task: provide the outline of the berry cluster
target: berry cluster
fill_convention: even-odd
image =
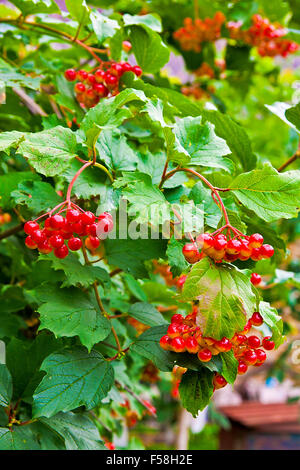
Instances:
[[[199,52],[201,51],[202,43],[206,41],[214,41],[221,37],[221,29],[226,19],[222,12],[217,12],[213,18],[206,18],[203,20],[199,19],[185,18],[184,21],[184,26],[180,28],[174,32],[174,37],[179,43],[182,50]]]
[[[219,232],[215,234],[205,233],[198,236],[195,242],[185,244],[182,251],[185,258],[189,263],[194,264],[205,256],[208,256],[218,263],[223,261],[232,262],[238,260],[245,261],[249,259],[256,261],[272,257],[274,253],[274,248],[268,244],[263,244],[264,239],[262,235],[258,233],[253,234],[250,236],[243,235],[231,238]]]
[[[0,226],[7,224],[11,222],[11,215],[8,213],[0,213]]]
[[[26,246],[30,249],[38,249],[39,253],[48,254],[54,250],[54,255],[58,258],[63,259],[68,255],[69,251],[78,251],[82,246],[82,238],[86,237],[84,241],[86,247],[92,252],[98,248],[101,240],[97,237],[102,234],[106,234],[112,230],[113,226],[113,220],[111,215],[106,212],[97,217],[92,212],[80,210],[71,206],[66,211],[65,218],[61,213],[57,213],[46,218],[43,227],[36,221],[27,221],[24,226],[24,230],[27,235],[25,242]]]
[[[194,71],[195,75],[199,77],[206,77],[212,79],[215,77],[215,73],[214,70],[208,63],[204,62],[203,62],[199,68]]]
[[[138,66],[132,66],[127,62],[118,63],[116,62],[109,61],[107,62],[103,62],[102,66],[98,68],[92,73],[82,70],[77,71],[74,69],[69,69],[65,71],[65,78],[69,81],[77,81],[74,88],[77,100],[84,108],[90,108],[94,106],[103,98],[116,95],[119,91],[119,81],[121,77],[125,72],[132,71],[136,76],[140,76],[142,73],[142,69]]]
[[[242,22],[230,22],[226,25],[229,30],[231,38],[243,41],[245,43],[258,48],[258,52],[262,57],[267,56],[273,57],[279,55],[286,58],[288,54],[296,52],[298,49],[298,44],[291,40],[283,39],[287,32],[283,27],[277,24],[273,24],[266,18],[261,17],[261,16],[257,14],[252,16],[252,26],[247,30],[241,30]]]
[[[196,100],[206,100],[210,99],[211,95],[215,92],[215,88],[214,87],[210,85],[205,88],[206,89],[202,88],[200,84],[196,82],[195,82],[190,85],[186,85],[182,87],[181,88],[181,93],[186,96],[192,97]]]
[[[159,274],[163,277],[165,281],[168,286],[175,286],[180,290],[181,290],[185,282],[187,276],[183,274],[178,277],[174,277],[171,271],[171,269],[169,265],[160,263],[156,260],[154,260],[153,262],[154,268],[155,266],[154,272]]]
[[[237,333],[230,339],[225,337],[220,340],[203,336],[200,328],[196,323],[196,319],[198,312],[198,307],[194,306],[192,313],[184,317],[180,314],[173,315],[167,333],[160,340],[160,346],[165,350],[179,353],[186,352],[193,354],[197,354],[198,359],[202,362],[209,362],[215,355],[232,350],[236,359],[238,359],[238,374],[242,375],[247,372],[249,366],[254,366],[259,367],[264,363],[267,357],[265,352],[261,347],[268,351],[274,349],[275,345],[270,336],[265,337],[261,340],[258,336],[254,335],[246,336],[252,327],[257,327],[263,325],[263,319],[259,312],[254,312],[251,318],[247,323],[243,331]],[[215,374],[214,379],[214,384],[215,388],[220,388],[228,383],[220,374]]]
[[[141,381],[151,383],[156,383],[160,380],[159,375],[159,371],[157,367],[150,361],[145,367],[143,370],[141,377]]]

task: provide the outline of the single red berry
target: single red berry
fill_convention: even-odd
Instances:
[[[130,42],[125,40],[125,41],[122,42],[122,47],[125,52],[129,52],[131,50],[132,46]]]
[[[54,248],[59,248],[64,245],[64,239],[61,235],[57,234],[50,236],[49,241],[50,245]]]
[[[91,235],[95,237],[97,234],[97,224],[93,223],[95,224],[88,225],[86,226],[86,230],[88,235]]]
[[[220,340],[215,342],[215,345],[219,351],[223,352],[227,352],[227,351],[231,350],[232,346],[232,345],[231,341],[228,338],[224,337]]]
[[[183,319],[183,315],[179,314],[174,314],[171,319],[171,323],[182,323]]]
[[[254,349],[260,347],[261,343],[260,338],[254,335],[248,337],[248,343],[249,347],[253,348]]]
[[[255,286],[260,284],[262,279],[260,275],[257,273],[252,273],[251,278],[250,280],[253,285]]]
[[[88,225],[93,224],[95,220],[95,216],[92,212],[88,211],[87,211],[81,214],[81,220],[84,225]]]
[[[274,341],[271,340],[271,336],[266,336],[268,337],[264,337],[262,343],[263,348],[267,350],[271,350],[275,348],[275,344]]]
[[[88,74],[87,78],[87,82],[91,85],[93,85],[94,84],[96,80],[95,81],[95,77],[94,75],[90,73],[91,74]]]
[[[241,375],[245,374],[247,372],[248,368],[248,366],[244,361],[240,360],[239,359],[238,370],[238,374]]]
[[[178,289],[182,289],[186,280],[187,276],[185,275],[181,275],[177,281],[177,283],[176,284]]]
[[[75,251],[79,250],[82,246],[82,241],[81,239],[76,237],[71,237],[68,242],[68,246],[71,251]]]
[[[127,62],[123,62],[122,64],[121,62],[122,68],[124,73],[132,70],[132,66]]]
[[[141,67],[137,66],[133,66],[132,68],[132,72],[137,76],[140,77],[138,76],[142,75],[142,71]]]
[[[118,78],[114,75],[112,75],[108,73],[106,75],[105,81],[108,86],[116,86],[118,82]]]
[[[52,249],[52,245],[51,247],[48,240],[44,240],[43,242],[38,245],[38,248],[39,252],[44,253],[42,254],[47,254],[51,253]]]
[[[244,352],[243,356],[246,363],[246,364],[250,365],[254,365],[255,364],[257,360],[257,356],[255,351],[250,349]]]
[[[239,255],[239,259],[245,261],[249,259],[252,253],[252,248],[249,247],[249,244],[248,240],[243,240],[242,243],[241,249]]]
[[[64,217],[58,214],[55,215],[50,217],[49,220],[49,224],[52,229],[59,230],[63,228],[65,223],[65,221]]]
[[[103,84],[101,83],[97,83],[94,85],[94,89],[97,94],[101,97],[105,97],[108,96],[109,92],[108,88]]]
[[[252,234],[249,239],[249,247],[254,248],[258,248],[262,246],[264,239],[262,235],[258,233],[254,233],[256,234]]]
[[[247,339],[246,335],[242,334],[235,334],[235,335],[232,340],[233,343],[239,345],[240,345],[246,342],[247,340]]]
[[[179,337],[176,337],[172,339],[171,344],[172,349],[176,352],[183,352],[186,350],[186,346],[185,341],[183,338]]]
[[[216,390],[222,388],[227,385],[228,382],[226,380],[223,376],[217,373],[215,373],[213,379],[213,384]]]
[[[86,80],[88,76],[88,72],[87,72],[84,70],[79,70],[78,73],[78,79],[82,81]]]
[[[27,221],[24,226],[24,230],[27,235],[31,235],[32,233],[38,229],[39,229],[39,224],[37,222],[31,221]]]
[[[259,312],[254,312],[250,320],[252,325],[257,326],[259,326],[263,324],[263,318],[260,314]]]
[[[76,70],[72,69],[67,69],[64,74],[66,79],[69,81],[74,81],[76,78],[77,74]]]
[[[271,245],[267,244],[265,244],[261,246],[260,251],[260,255],[264,258],[268,258],[272,257],[274,253],[274,249]]]
[[[114,444],[111,442],[107,442],[104,444],[107,449],[111,450],[115,450],[115,444]]]
[[[216,250],[222,250],[226,249],[227,245],[227,240],[221,235],[217,235],[214,239],[214,245],[213,245]]]
[[[79,82],[75,84],[75,91],[79,93],[84,93],[86,89],[85,85],[82,83]]]
[[[164,335],[160,340],[160,346],[165,350],[170,350],[171,348],[171,339],[168,335]]]
[[[267,357],[266,352],[261,349],[257,349],[256,351],[257,357],[257,361],[260,363],[262,363],[266,361]]]
[[[113,64],[112,64],[109,70],[109,72],[111,75],[115,75],[116,77],[120,77],[123,73],[123,68],[121,64],[115,63]]]
[[[197,248],[196,243],[186,243],[183,248],[182,251],[183,254],[185,258],[189,263],[193,264],[200,260],[200,254]]]
[[[36,249],[38,246],[36,242],[32,239],[30,235],[28,235],[25,240],[25,246],[26,244],[27,248],[32,249]]]
[[[255,261],[259,261],[263,259],[263,257],[260,250],[262,249],[260,248],[253,248],[251,254],[251,259]]]
[[[106,75],[105,71],[104,71],[100,69],[98,69],[95,73],[95,78],[96,82],[101,83],[103,83],[105,80]]]
[[[233,255],[239,254],[242,248],[242,243],[240,240],[236,239],[230,239],[227,243],[226,253]]]
[[[83,235],[85,232],[85,227],[80,219],[79,221],[73,224],[72,223],[72,228],[73,232],[78,234],[79,235]]]
[[[177,323],[171,323],[168,328],[167,332],[169,337],[172,338],[178,337],[180,334],[179,324]]]
[[[38,229],[31,234],[32,239],[38,244],[42,243],[47,238],[45,233],[42,230]]]
[[[75,209],[69,209],[66,214],[66,218],[67,222],[72,223],[78,222],[81,216],[81,212]]]
[[[211,360],[212,356],[212,354],[210,350],[206,348],[204,348],[198,352],[198,356],[199,360],[203,362],[207,362]]]
[[[189,353],[191,353],[196,354],[199,350],[199,345],[195,337],[191,336],[186,339],[186,348]]]
[[[214,246],[214,238],[208,233],[204,233],[200,235],[195,239],[199,248],[204,250],[204,251]]]
[[[89,242],[93,248],[93,249],[97,249],[98,248],[100,244],[100,240],[96,237],[90,236],[86,239],[86,241],[89,240]]]
[[[54,251],[54,255],[58,258],[62,259],[66,257],[68,255],[69,251],[67,246],[66,245],[62,245],[61,247],[55,249]]]

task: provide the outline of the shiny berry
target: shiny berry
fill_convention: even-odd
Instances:
[[[46,235],[42,230],[38,229],[34,231],[31,236],[34,241],[38,244],[42,243],[45,239],[46,241]]]
[[[122,66],[123,71],[124,73],[132,70],[132,66],[127,62],[125,62],[121,64]]]
[[[254,349],[260,347],[261,343],[260,338],[254,335],[248,337],[248,343],[249,347]]]
[[[78,222],[81,216],[81,212],[75,209],[69,209],[66,214],[66,218],[67,222],[72,223]]]
[[[232,255],[240,253],[242,247],[242,243],[240,240],[236,239],[232,239],[227,242],[227,246],[226,251],[228,254],[232,254]]]
[[[176,352],[184,352],[186,349],[186,344],[184,339],[180,337],[176,337],[171,340],[171,345],[172,349]]]
[[[76,83],[75,86],[75,91],[79,93],[84,93],[86,89],[85,85],[82,83]]]
[[[264,239],[262,235],[258,233],[254,233],[256,234],[252,234],[249,239],[249,247],[254,248],[258,248],[262,246]]]
[[[82,246],[82,241],[81,239],[76,237],[71,237],[68,242],[68,246],[71,251],[75,251],[79,250]]]
[[[210,350],[206,348],[201,350],[198,353],[198,359],[203,362],[207,362],[211,360],[212,356],[212,354]]]
[[[88,225],[93,224],[95,220],[95,216],[92,212],[88,211],[81,214],[81,220],[84,225]]]
[[[43,242],[38,245],[38,248],[39,252],[44,253],[42,254],[47,254],[51,253],[52,249],[53,249],[51,245],[50,245],[48,240],[44,240]]]
[[[92,247],[92,249],[96,249],[98,248],[100,244],[100,240],[96,237],[90,236],[86,239],[86,243],[87,241]]]
[[[115,77],[120,77],[123,73],[123,68],[121,64],[115,63],[113,64],[112,64],[109,70],[110,74],[117,76]]]
[[[257,326],[259,326],[263,324],[263,318],[260,314],[259,312],[254,312],[250,320],[252,325]]]
[[[186,243],[183,248],[182,251],[183,254],[185,258],[189,263],[193,264],[198,261],[200,260],[200,254],[195,243]]]
[[[160,340],[160,346],[165,350],[170,350],[171,348],[171,339],[168,335],[164,335]]]
[[[137,66],[133,66],[132,68],[132,72],[137,76],[140,77],[138,76],[142,75],[142,71],[141,67]]]
[[[118,82],[118,78],[114,75],[108,74],[107,72],[106,76],[105,81],[108,86],[115,86]]]
[[[62,245],[61,247],[55,249],[54,251],[54,255],[58,258],[62,259],[66,257],[68,255],[69,251],[67,246],[66,245]]]
[[[94,89],[97,94],[101,97],[105,97],[108,96],[109,92],[108,88],[103,84],[101,83],[97,83],[94,85]]]
[[[129,52],[131,50],[132,46],[130,42],[125,40],[125,41],[122,42],[122,47],[125,52]]]
[[[217,250],[224,250],[227,246],[227,242],[226,238],[225,238],[221,235],[217,235],[214,240],[214,248]]]
[[[199,345],[195,337],[188,337],[186,340],[186,350],[190,353],[194,353],[194,354],[198,352],[199,350]]]
[[[50,217],[49,220],[49,224],[52,229],[59,230],[63,228],[65,223],[65,221],[64,217],[58,214],[55,215]]]
[[[36,249],[38,246],[36,242],[32,239],[30,235],[28,236],[27,236],[25,240],[25,245],[28,247],[26,248],[32,249]]]
[[[199,248],[204,250],[204,251],[214,246],[214,238],[208,233],[203,233],[196,238],[197,246],[198,244]]]
[[[37,222],[31,221],[27,221],[24,226],[24,230],[27,235],[31,235],[32,233],[38,229],[39,229],[39,224]]]
[[[76,78],[77,73],[76,70],[72,69],[67,69],[64,74],[66,79],[69,81],[74,81]]]
[[[272,257],[274,253],[274,249],[271,245],[267,244],[265,244],[261,246],[260,251],[260,255],[264,258],[270,258]]]
[[[216,373],[213,378],[213,383],[216,389],[218,389],[222,388],[227,385],[228,382],[226,380],[223,376],[217,373]]]
[[[243,355],[244,361],[245,359],[246,364],[250,365],[254,365],[255,364],[257,360],[257,356],[255,351],[253,350],[246,350]]]
[[[257,361],[260,363],[262,363],[266,361],[267,357],[266,352],[261,349],[257,349],[256,352],[257,357]]]
[[[79,70],[78,73],[78,79],[82,81],[86,80],[88,76],[88,73],[84,70]]]
[[[85,232],[85,227],[80,219],[79,221],[73,224],[72,223],[72,228],[73,232],[77,233],[79,235],[83,235]]]
[[[167,332],[170,338],[174,338],[180,335],[179,323],[171,323],[168,328]]]
[[[263,348],[267,350],[271,350],[275,348],[275,344],[274,341],[271,340],[271,336],[266,336],[268,337],[264,337],[262,343]]]
[[[255,286],[260,284],[262,279],[260,275],[257,273],[252,273],[251,278],[250,280],[253,285]]]
[[[102,70],[98,69],[95,73],[95,78],[96,82],[101,83],[103,83],[105,81],[106,73]]]
[[[224,337],[220,340],[215,342],[215,346],[218,347],[216,348],[222,352],[226,352],[232,349],[232,344],[230,340],[228,338]]]
[[[49,241],[50,245],[54,248],[60,248],[64,243],[64,239],[61,235],[57,234],[50,236]]]
[[[239,359],[238,370],[238,374],[241,375],[245,374],[247,372],[248,368],[248,366],[244,361],[240,360]]]
[[[174,314],[171,319],[171,323],[182,323],[183,319],[183,316],[180,314]]]
[[[233,342],[238,345],[241,345],[247,341],[247,337],[245,335],[241,334],[235,334],[235,335],[232,340],[232,342]]]

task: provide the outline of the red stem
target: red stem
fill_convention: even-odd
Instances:
[[[93,163],[94,162],[90,161],[86,163],[76,172],[70,184],[69,185],[67,192],[66,200],[69,208],[71,205],[71,199],[70,201],[71,196],[71,192],[74,184],[76,180],[79,176],[87,167],[92,165]]]

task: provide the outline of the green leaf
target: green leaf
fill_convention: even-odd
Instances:
[[[176,240],[173,235],[168,244],[167,252],[166,253],[168,257],[168,262],[171,268],[171,271],[174,277],[178,276],[184,272],[189,266],[183,255],[182,250],[184,243],[181,242],[177,240]]]
[[[100,159],[103,160],[108,167],[109,168],[115,171],[132,171],[136,169],[138,161],[137,155],[127,143],[126,137],[117,129],[113,130],[108,129],[101,132],[101,133],[96,145],[96,148],[100,156]]]
[[[166,243],[164,240],[147,240],[139,239],[135,240],[127,239],[107,239],[105,242],[105,252],[110,265],[114,265],[131,274],[136,278],[143,278],[148,277],[148,273],[143,262],[150,259],[156,259],[164,255]]]
[[[63,172],[69,165],[71,160],[76,154],[76,138],[74,133],[69,129],[58,125],[57,127],[40,132],[30,134],[26,134],[24,139],[19,146],[18,152],[22,154],[26,158],[28,158],[30,165],[34,167],[38,172],[46,176],[54,176]]]
[[[204,368],[199,372],[189,370],[183,374],[179,387],[179,392],[180,398],[182,402],[183,407],[185,408],[195,417],[197,416],[198,412],[203,410],[208,404],[213,393],[213,373],[206,368]]]
[[[28,88],[34,90],[39,90],[41,81],[41,78],[37,77],[33,78],[29,76],[24,75],[18,72],[15,68],[9,67],[1,61],[0,64],[0,80],[5,83],[5,87],[9,87],[14,88],[23,87]],[[16,130],[12,132],[17,132]]]
[[[41,364],[45,357],[55,351],[60,349],[62,345],[61,341],[56,340],[53,335],[49,335],[42,333],[37,336],[34,341],[22,341],[14,337],[9,343],[6,349],[6,364],[11,374],[13,381],[13,399],[26,398],[32,395],[33,391],[41,380],[42,376],[41,372],[39,370]]]
[[[214,124],[215,126],[215,132],[217,135],[225,140],[233,155],[241,164],[245,171],[248,171],[256,167],[256,158],[252,151],[250,139],[243,128],[232,120],[229,116],[223,114],[217,111],[208,111],[204,110],[202,114],[204,119]]]
[[[160,370],[165,371],[172,371],[174,364],[174,360],[171,353],[162,349],[159,344],[159,341],[162,336],[166,334],[167,330],[167,325],[160,326],[156,326],[149,329],[140,335],[130,348],[130,351],[139,354],[144,357],[152,361]]]
[[[49,417],[53,416],[61,411],[66,412],[83,405],[90,409],[94,408],[106,396],[113,384],[114,380],[114,372],[109,362],[105,360],[101,354],[94,350],[88,353],[85,348],[75,347],[71,349],[52,354],[46,358],[42,364],[41,369],[47,372],[47,373],[33,395],[33,414],[35,418],[42,416]]]
[[[128,288],[132,295],[138,299],[143,302],[147,302],[147,297],[138,281],[131,275],[129,274],[124,274],[123,277]]]
[[[134,15],[124,14],[122,17],[125,26],[130,26],[135,25],[146,26],[152,30],[157,32],[161,32],[162,28],[161,21],[159,17],[153,14],[138,15]]]
[[[231,190],[243,205],[255,212],[259,217],[268,222],[276,220],[280,218],[292,218],[297,216],[300,206],[300,193],[299,189],[300,181],[300,171],[288,171],[283,173],[279,173],[269,164],[265,164],[263,168],[254,170],[250,172],[238,175],[229,186]]]
[[[145,26],[144,27],[136,26],[131,26],[130,31],[130,39],[132,46],[132,50],[136,58],[138,64],[142,69],[144,73],[153,73],[157,72],[168,62],[170,54],[169,48],[164,44],[158,33]]]
[[[222,371],[221,373],[222,375],[228,383],[232,384],[235,382],[237,374],[238,366],[238,361],[234,356],[234,354],[232,350],[231,351],[222,353],[220,354],[222,362]]]
[[[104,450],[105,447],[100,439],[99,432],[95,424],[85,415],[68,412],[69,413],[60,413],[50,418],[40,418],[40,422],[48,426],[61,436],[65,443],[67,450]]]
[[[31,179],[32,180],[38,180],[39,176],[34,174],[28,170],[23,172],[14,172],[8,173],[4,175],[0,175],[0,205],[2,208],[9,209],[15,207],[15,203],[11,197],[11,193],[18,188],[19,183],[25,180]]]
[[[41,449],[38,443],[29,426],[25,426],[23,427],[14,427],[13,431],[7,428],[0,428],[0,450],[27,450],[29,451]]]
[[[7,407],[9,404],[12,397],[13,388],[12,387],[12,378],[10,373],[6,365],[4,364],[0,364],[0,406],[2,406]]]
[[[282,102],[276,102],[272,105],[264,105],[267,109],[278,117],[284,122],[291,128],[295,130],[296,132],[300,133],[300,130],[296,127],[299,123],[298,118],[299,107],[296,107],[300,105],[298,105],[292,108],[289,104]],[[291,109],[291,111],[288,110]]]
[[[72,289],[61,289],[54,294],[50,292],[47,300],[44,295],[43,304],[37,309],[41,316],[41,320],[40,329],[48,329],[54,333],[56,337],[68,337],[79,336],[81,343],[90,350],[92,346],[107,337],[111,329],[110,322],[101,313],[96,307],[87,294],[74,288]]]
[[[131,305],[130,309],[128,310],[128,314],[137,320],[147,325],[151,326],[155,326],[162,325],[167,322],[163,317],[157,310],[157,309],[150,304],[145,302],[138,302]]]
[[[276,348],[280,346],[285,340],[285,337],[282,335],[283,331],[283,323],[282,319],[278,314],[276,309],[270,306],[271,305],[267,302],[260,301],[259,306],[259,311],[264,320],[264,322],[268,325],[272,332],[272,339],[275,343]]]
[[[300,130],[300,103],[298,103],[298,104],[290,108],[285,111],[285,115],[289,122],[290,122],[296,126],[299,132]]]
[[[200,313],[198,314],[197,323],[200,326],[204,336],[209,336],[219,340],[225,336],[231,338],[235,332],[243,329],[248,318],[250,318],[255,310],[256,300],[249,281],[248,277],[233,266],[228,264],[217,265],[207,258],[205,258],[193,266],[185,282],[181,296],[181,300],[189,301],[194,300],[199,300],[200,304]]]
[[[0,133],[0,151],[4,151],[9,154],[9,150],[12,148],[16,148],[21,140],[23,139],[25,134],[21,132],[17,131],[13,131],[9,132],[4,132]]]
[[[36,14],[45,13],[49,14],[52,13],[60,13],[60,11],[54,0],[14,0],[13,3],[22,12],[24,17],[28,15],[32,15]]]
[[[46,212],[57,205],[62,202],[62,198],[58,195],[53,187],[49,183],[38,181],[34,181],[30,180],[19,183],[18,189],[12,192],[11,196],[15,201],[16,204],[22,205],[26,205],[30,210],[36,214],[42,212]]]
[[[85,0],[65,0],[65,4],[72,17],[81,25],[86,25],[89,21],[90,8],[88,7]]]
[[[226,155],[230,154],[230,150],[227,145],[226,142],[215,134],[213,125],[207,122],[203,124],[201,116],[197,117],[186,117],[178,121],[174,128],[175,137],[175,146],[176,154],[179,153],[186,156],[186,162],[178,162],[178,157],[176,156],[174,161],[185,164],[196,166],[196,165],[220,168],[230,172],[233,172],[233,163],[230,159],[222,158]],[[172,155],[169,159],[173,160]]]
[[[116,32],[120,29],[120,27],[117,21],[101,14],[99,11],[93,11],[90,16],[92,23],[94,31],[98,39],[101,45],[107,38],[113,37]]]
[[[78,258],[74,253],[70,253],[66,258],[60,259],[56,257],[52,253],[49,255],[40,255],[39,259],[47,261],[47,260],[51,261],[53,266],[54,270],[63,270],[66,276],[66,278],[61,287],[80,286],[87,288],[91,286],[95,281],[107,284],[108,286],[110,283],[110,278],[108,272],[104,269],[100,267],[96,266],[88,266],[81,264]]]

